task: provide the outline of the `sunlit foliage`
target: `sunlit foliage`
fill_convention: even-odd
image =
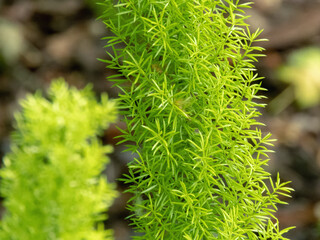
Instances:
[[[1,177],[1,195],[5,198],[4,203],[6,213],[0,225],[0,240],[7,240],[100,240],[112,239],[110,231],[104,229],[103,222],[107,217],[105,212],[117,195],[112,184],[107,183],[106,177],[101,175],[105,165],[109,161],[105,154],[112,151],[111,146],[102,146],[96,135],[116,120],[116,113],[115,102],[108,99],[106,95],[101,96],[101,103],[97,103],[90,86],[80,91],[73,88],[69,88],[62,79],[53,82],[49,90],[49,100],[39,94],[31,95],[21,102],[22,111],[15,115],[16,121],[15,131],[12,136],[11,152],[4,159],[4,168],[0,171]]]
[[[261,123],[255,119],[260,115],[259,109],[263,104],[257,102],[261,97],[259,91],[263,90],[253,64],[260,55],[261,48],[253,44],[259,41],[258,36],[261,31],[251,32],[245,22],[246,16],[244,11],[250,4],[237,0],[156,0],[123,0],[115,1],[107,0],[100,6],[106,10],[102,18],[114,35],[106,37],[108,43],[106,47],[113,50],[109,54],[110,60],[105,60],[109,68],[117,70],[120,74],[110,77],[122,91],[120,95],[120,107],[128,128],[123,133],[124,141],[133,143],[127,148],[140,156],[129,163],[129,174],[125,176],[124,181],[131,186],[128,192],[134,194],[128,206],[132,213],[130,218],[136,231],[141,234],[133,239],[197,240],[214,239],[228,240],[252,239],[286,239],[283,235],[288,229],[281,231],[274,213],[277,209],[276,204],[284,202],[278,196],[288,196],[291,190],[284,183],[280,183],[279,176],[274,182],[264,168],[268,162],[268,145],[271,145],[270,134],[263,135],[258,127]]]

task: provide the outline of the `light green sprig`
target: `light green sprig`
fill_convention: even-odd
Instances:
[[[105,230],[102,221],[107,218],[105,212],[117,195],[112,184],[106,183],[106,178],[100,175],[109,159],[104,155],[112,151],[111,146],[102,146],[96,136],[111,123],[116,121],[115,101],[108,100],[106,95],[102,96],[101,103],[97,103],[90,86],[80,91],[73,88],[69,89],[65,82],[61,79],[53,82],[49,90],[49,101],[39,94],[31,95],[21,102],[22,112],[15,115],[16,121],[16,129],[12,136],[11,152],[4,159],[4,168],[0,170],[1,178],[1,195],[5,197],[4,205],[7,210],[0,225],[0,240],[81,240],[85,239],[100,240],[112,239],[110,230]]]
[[[235,0],[120,0],[115,4],[110,0],[106,0],[101,7],[106,9],[103,19],[106,25],[115,34],[106,38],[108,42],[107,46],[114,51],[108,54],[112,60],[105,60],[109,68],[118,70],[119,74],[111,77],[122,91],[120,95],[122,113],[129,128],[123,132],[124,141],[134,142],[127,149],[140,155],[129,164],[129,173],[123,180],[131,186],[128,192],[133,194],[129,207],[133,213],[130,218],[136,231],[142,234],[133,239],[197,240],[212,239],[230,240],[249,239],[287,239],[282,235],[290,229],[279,230],[278,219],[273,215],[277,209],[276,204],[284,204],[278,196],[289,196],[291,189],[284,183],[280,183],[279,175],[275,183],[264,169],[268,162],[268,145],[271,145],[270,134],[263,135],[258,127],[263,124],[255,120],[260,114],[257,108],[265,105],[254,101],[263,98],[257,93],[263,89],[260,85],[261,78],[257,76],[253,63],[260,57],[262,48],[252,44],[258,41],[259,30],[251,33],[245,21],[246,17],[244,10],[251,4]]]

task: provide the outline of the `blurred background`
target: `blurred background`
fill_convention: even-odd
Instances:
[[[269,107],[262,110],[263,114],[260,120],[266,124],[262,131],[272,133],[277,140],[273,149],[275,153],[270,154],[271,159],[269,169],[274,175],[279,171],[283,181],[291,181],[290,186],[296,189],[291,199],[285,199],[290,205],[280,206],[277,216],[281,224],[281,228],[295,225],[297,227],[286,236],[293,240],[320,240],[320,0],[254,0],[255,4],[247,13],[252,16],[248,21],[253,29],[261,28],[265,30],[261,37],[270,39],[260,44],[265,48],[266,57],[260,59],[257,65],[259,75],[265,76],[262,85],[269,90],[263,94],[269,98],[265,100]],[[46,89],[52,79],[63,76],[69,84],[80,88],[91,82],[97,94],[107,92],[111,98],[116,98],[118,93],[106,79],[112,72],[105,68],[105,64],[97,60],[97,58],[107,59],[104,47],[105,41],[101,39],[110,33],[97,18],[100,13],[93,0],[0,0],[0,159],[9,149],[10,140],[9,135],[13,128],[13,112],[19,110],[18,101],[28,93]],[[102,138],[105,143],[114,145],[115,151],[111,156],[112,161],[106,170],[109,180],[113,182],[127,171],[126,164],[134,157],[129,153],[123,153],[124,146],[117,145],[114,136],[120,134],[113,125]],[[110,209],[107,226],[114,229],[116,240],[128,240],[132,234],[128,221],[124,220],[128,213],[125,208],[126,202],[130,196],[122,194]],[[117,182],[117,189],[121,192],[127,187]],[[125,127],[119,118],[118,125]],[[5,209],[0,208],[0,215]]]

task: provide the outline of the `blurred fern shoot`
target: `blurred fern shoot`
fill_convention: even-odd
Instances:
[[[97,103],[90,86],[82,90],[71,88],[61,79],[57,79],[51,85],[48,92],[48,99],[44,98],[39,92],[34,95],[29,95],[25,100],[21,101],[22,111],[15,115],[16,122],[15,130],[12,135],[11,152],[5,156],[3,162],[4,166],[1,170],[1,195],[5,198],[4,203],[6,210],[0,226],[0,240],[100,240],[112,239],[110,230],[104,230],[103,222],[107,217],[105,211],[117,195],[112,184],[107,183],[106,177],[101,174],[108,160],[106,154],[112,151],[111,146],[102,146],[97,137],[108,125],[116,120],[116,113],[115,102],[108,99],[107,95],[102,95],[101,103]]]

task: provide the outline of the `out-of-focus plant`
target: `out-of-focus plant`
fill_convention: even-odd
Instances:
[[[103,222],[108,216],[104,213],[117,194],[112,184],[107,183],[106,178],[101,173],[109,159],[104,155],[111,152],[111,146],[102,146],[96,136],[111,123],[115,121],[116,117],[115,101],[108,100],[107,95],[102,95],[101,103],[97,103],[90,86],[81,91],[71,88],[61,79],[53,82],[49,90],[49,101],[39,94],[31,95],[21,102],[22,111],[16,114],[16,129],[12,136],[11,152],[4,157],[4,168],[0,170],[1,178],[1,195],[5,198],[4,203],[6,212],[0,225],[0,240],[101,240],[112,239],[110,230],[104,230]]]
[[[122,91],[120,95],[122,113],[128,126],[128,130],[123,130],[124,141],[134,142],[128,148],[140,156],[129,163],[129,172],[123,180],[131,186],[128,192],[133,194],[129,207],[132,212],[130,218],[136,231],[142,234],[133,239],[198,240],[208,239],[232,240],[251,239],[270,240],[287,239],[283,234],[290,229],[279,230],[278,219],[272,214],[277,210],[276,204],[284,203],[279,196],[289,196],[291,189],[278,178],[274,182],[264,167],[268,164],[267,145],[271,145],[270,134],[263,135],[257,127],[262,124],[255,119],[260,115],[258,108],[265,105],[254,101],[263,97],[257,93],[262,89],[253,64],[262,49],[252,43],[259,41],[260,30],[251,33],[246,22],[245,10],[250,4],[237,0],[190,1],[186,0],[121,0],[117,1],[105,0],[103,19],[106,25],[115,34],[106,38],[113,53],[109,53],[111,60],[105,61],[110,68],[118,70],[119,74],[112,77],[116,84]],[[271,184],[268,188],[266,181]]]
[[[20,28],[19,25],[9,21],[2,18],[0,18],[0,65],[2,60],[7,65],[13,64],[16,62],[19,56],[23,50],[24,50],[25,46],[22,33]]]
[[[306,48],[300,49],[293,52],[289,55],[286,63],[278,69],[277,75],[280,80],[289,84],[289,86],[278,96],[270,103],[270,106],[274,112],[280,112],[286,108],[290,104],[295,100],[300,108],[307,108],[315,106],[320,103],[320,47],[308,47]]]

